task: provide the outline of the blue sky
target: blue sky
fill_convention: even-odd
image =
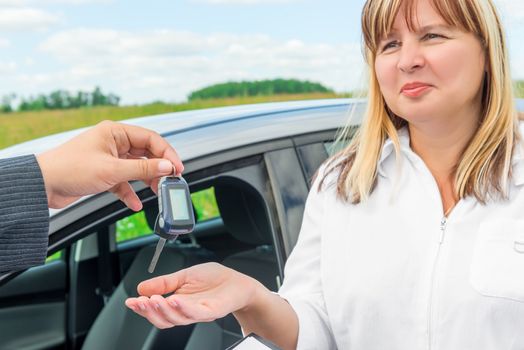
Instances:
[[[315,80],[339,91],[346,91],[364,86],[364,79],[360,45],[360,13],[364,0],[141,0],[0,0],[0,96],[12,92],[22,96],[49,92],[56,89],[79,90],[91,90],[97,85],[122,97],[123,104],[142,103],[156,100],[183,101],[191,91],[211,84],[232,80],[265,79],[280,77]],[[497,0],[507,27],[513,65],[513,73],[516,78],[524,78],[524,69],[515,64],[524,60],[524,44],[520,39],[524,33],[524,0]]]

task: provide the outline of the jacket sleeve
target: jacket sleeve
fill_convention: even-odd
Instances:
[[[0,160],[0,274],[7,272],[23,269],[44,263],[47,252],[49,225],[49,212],[43,177],[35,155],[25,156]]]
[[[312,186],[306,202],[303,220],[298,240],[286,263],[283,284],[278,293],[282,297],[288,301],[296,313],[299,321],[298,350],[313,349],[332,349],[336,348],[324,300],[321,277],[321,245],[325,200],[326,193],[324,189],[320,192],[317,191],[318,181],[322,176],[322,170]]]

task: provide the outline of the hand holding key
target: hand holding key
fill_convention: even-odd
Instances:
[[[156,191],[159,178],[172,173],[175,165],[177,174],[182,173],[184,167],[174,148],[156,132],[136,126],[108,121],[104,121],[80,134],[62,145],[38,155],[37,159],[41,169],[50,208],[62,208],[72,203],[83,196],[99,193],[107,190],[115,194],[130,208],[135,211],[142,209],[142,204],[128,181],[133,180],[142,180]]]

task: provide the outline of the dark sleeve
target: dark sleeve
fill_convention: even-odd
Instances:
[[[47,204],[47,197],[41,170],[34,155],[25,156],[7,159],[0,159],[0,273],[18,270],[45,263],[48,242],[49,222],[49,210]]]

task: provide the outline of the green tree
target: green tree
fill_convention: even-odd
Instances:
[[[41,94],[35,97],[23,98],[19,106],[18,110],[23,111],[52,110],[99,106],[117,106],[120,101],[120,97],[113,94],[104,94],[99,86],[94,88],[93,92],[87,92],[79,91],[76,93],[71,93],[65,90],[56,90],[47,95]]]
[[[16,95],[14,93],[10,93],[12,94],[5,95],[1,98],[0,105],[0,112],[3,113],[9,113],[13,111],[13,106],[12,108],[13,101],[16,97]]]
[[[518,80],[520,81],[515,81],[514,85],[515,87],[515,93],[516,97],[523,98],[524,98],[524,81],[522,80]]]
[[[254,96],[268,96],[278,94],[322,93],[332,93],[333,91],[318,83],[303,81],[292,79],[287,80],[283,79],[276,79],[274,80],[231,82],[213,85],[193,92],[187,97],[190,101],[198,99],[224,98]]]

